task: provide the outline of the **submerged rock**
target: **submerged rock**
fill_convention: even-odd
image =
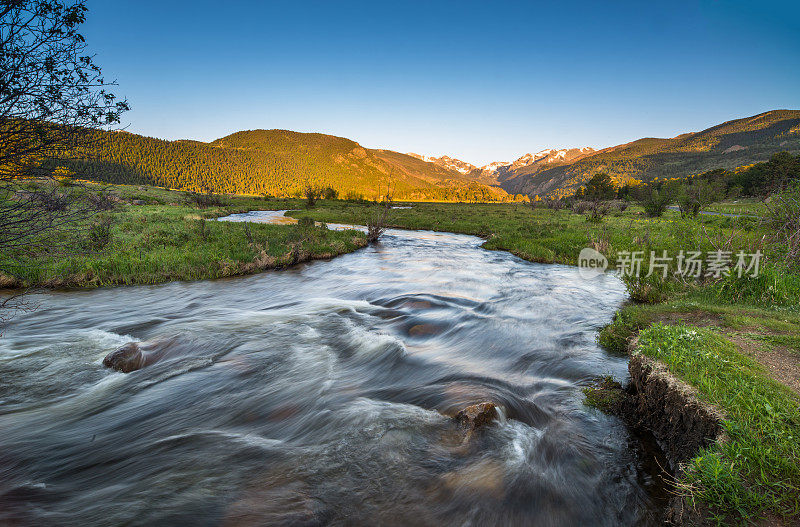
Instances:
[[[275,476],[266,478],[247,489],[230,505],[222,522],[223,527],[256,527],[267,526],[320,527],[328,524],[330,513],[324,502],[313,496],[309,487],[300,481],[290,481],[284,476]]]
[[[128,373],[142,368],[145,364],[145,357],[138,343],[134,342],[129,342],[106,356],[103,360],[103,365],[107,367],[124,373]]]
[[[411,327],[408,331],[409,335],[413,337],[424,337],[437,335],[443,331],[443,328],[433,324],[427,323],[423,323],[421,324],[417,324]]]
[[[473,498],[477,495],[484,499],[489,498],[500,500],[504,499],[504,470],[502,464],[495,460],[484,459],[462,467],[457,470],[446,473],[442,475],[433,490],[441,497],[450,497],[454,494],[458,494]]]
[[[125,373],[129,373],[141,369],[177,352],[174,346],[174,339],[163,339],[145,343],[129,342],[116,350],[108,354],[103,360],[103,365],[109,368]]]
[[[471,432],[490,423],[499,419],[499,415],[496,404],[489,402],[482,403],[471,405],[458,412],[455,419],[461,426]]]

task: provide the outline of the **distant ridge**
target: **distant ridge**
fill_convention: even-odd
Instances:
[[[481,167],[447,156],[436,157],[365,148],[350,139],[317,133],[303,133],[284,130],[253,130],[237,132],[208,143],[190,140],[167,141],[124,132],[99,132],[98,148],[83,159],[67,162],[68,167],[88,178],[116,183],[150,184],[184,190],[283,196],[298,195],[308,185],[333,187],[341,194],[375,199],[390,190],[396,198],[406,200],[505,201],[520,199],[521,195],[558,196],[570,194],[581,184],[598,172],[607,172],[615,183],[684,177],[716,168],[733,168],[766,160],[779,150],[800,153],[800,110],[776,110],[725,122],[698,132],[685,133],[672,138],[644,138],[599,150],[589,148],[547,149],[523,155],[513,161],[492,163]]]

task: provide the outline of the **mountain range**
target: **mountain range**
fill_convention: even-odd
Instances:
[[[115,183],[149,184],[176,189],[248,194],[299,195],[306,186],[329,186],[346,195],[375,199],[390,191],[398,200],[508,201],[520,199],[521,195],[558,196],[569,195],[582,183],[598,172],[607,172],[618,186],[627,182],[684,177],[717,168],[733,168],[766,160],[777,151],[800,152],[800,110],[775,110],[750,117],[728,121],[699,132],[686,133],[673,138],[646,138],[598,150],[591,148],[548,149],[525,154],[513,161],[499,161],[479,167],[449,156],[433,157],[364,147],[349,139],[324,134],[274,130],[240,131],[208,143],[190,140],[167,141],[124,132],[99,132],[95,148],[82,157],[61,163],[83,177]]]
[[[408,155],[450,170],[454,170],[470,178],[483,183],[501,186],[506,179],[517,170],[535,165],[540,166],[546,166],[556,163],[567,163],[593,153],[594,149],[590,147],[582,148],[560,149],[548,149],[533,153],[524,154],[512,162],[502,161],[493,162],[484,166],[478,167],[467,162],[447,156],[433,157],[412,153]]]
[[[459,167],[459,172],[481,183],[500,186],[509,193],[545,196],[560,196],[567,195],[598,172],[607,172],[619,186],[627,182],[647,182],[657,179],[679,178],[718,168],[730,169],[766,160],[776,152],[784,150],[795,153],[800,152],[800,110],[775,110],[749,117],[725,122],[699,132],[685,133],[673,138],[646,138],[598,150],[591,148],[552,149],[526,154],[511,162],[496,162],[480,167],[446,156],[436,158],[410,154],[445,168]]]

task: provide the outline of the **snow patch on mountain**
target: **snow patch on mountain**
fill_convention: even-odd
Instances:
[[[479,170],[491,173],[496,173],[500,169],[510,167],[511,163],[503,161],[499,162],[494,162],[487,165],[481,166]]]
[[[436,157],[423,155],[414,153],[409,153],[409,155],[423,161],[433,163],[446,169],[453,170],[465,175],[477,168],[469,163],[447,156]]]
[[[498,161],[479,167],[463,161],[447,156],[435,157],[413,153],[408,154],[423,161],[430,162],[465,175],[475,170],[488,175],[505,174],[535,164],[546,164],[568,162],[595,152],[590,146],[582,148],[560,149],[546,149],[533,153],[528,153],[511,162],[505,161]]]
[[[534,153],[529,153],[522,156],[516,160],[511,164],[511,170],[515,170],[524,167],[537,163],[543,163],[547,164],[561,162],[566,162],[592,153],[596,150],[590,147],[582,147],[584,148],[560,149],[547,149]]]

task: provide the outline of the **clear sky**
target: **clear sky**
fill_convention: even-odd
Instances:
[[[238,130],[272,128],[329,133],[354,139],[364,146],[455,157],[477,164],[514,159],[522,154],[551,147],[608,146],[647,136],[668,137],[772,109],[800,109],[800,2],[745,1],[637,2],[370,1],[142,0],[87,0],[89,11],[84,33],[106,75],[119,81],[118,94],[127,97],[133,109],[124,116],[128,131],[162,138],[212,140]]]

